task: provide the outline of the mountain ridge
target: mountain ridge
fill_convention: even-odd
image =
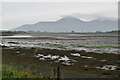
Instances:
[[[102,20],[98,19],[91,21],[85,22],[87,21],[83,21],[77,18],[71,17],[66,17],[62,18],[56,21],[49,21],[45,22],[41,21],[34,24],[26,24],[10,30],[13,31],[38,31],[45,32],[43,31],[52,32],[62,32],[77,31],[79,32],[84,31],[89,31],[87,32],[91,31],[89,32],[94,31],[104,31],[113,30],[118,28],[117,23],[117,21],[107,20]]]

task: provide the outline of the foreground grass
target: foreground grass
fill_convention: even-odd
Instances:
[[[37,76],[33,73],[31,71],[27,70],[18,69],[17,67],[13,66],[3,65],[2,68],[2,78],[43,78],[43,76]]]

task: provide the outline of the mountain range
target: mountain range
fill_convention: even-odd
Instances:
[[[33,24],[26,24],[10,30],[13,31],[36,31],[45,32],[43,31],[52,32],[68,32],[72,31],[81,32],[88,32],[103,31],[107,31],[114,30],[118,29],[118,22],[113,20],[104,20],[98,19],[90,21],[83,21],[77,18],[71,17],[65,17],[56,21],[51,21],[45,22],[41,21],[37,23]]]

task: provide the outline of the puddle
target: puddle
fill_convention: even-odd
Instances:
[[[71,59],[65,55],[64,56],[54,55],[50,54],[46,55],[41,54],[38,54],[34,56],[40,60],[45,60],[50,61],[48,60],[53,60],[53,62],[58,63],[60,63],[67,66],[71,65],[75,65],[73,64],[78,61]]]
[[[78,53],[71,53],[72,56],[75,56],[79,57],[81,55]]]
[[[119,67],[116,66],[110,65],[106,65],[101,67],[96,67],[97,69],[108,70],[115,70]]]

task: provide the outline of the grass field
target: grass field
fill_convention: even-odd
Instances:
[[[3,65],[2,68],[2,78],[43,78],[43,76],[39,75],[41,76],[37,76],[29,70],[18,69],[17,67],[8,65]]]

